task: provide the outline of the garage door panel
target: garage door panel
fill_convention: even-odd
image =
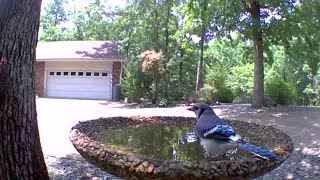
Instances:
[[[83,98],[106,99],[111,99],[112,96],[111,91],[111,86],[109,86],[109,76],[102,76],[102,71],[99,76],[93,76],[94,72],[100,72],[93,69],[91,72],[92,76],[70,76],[72,72],[80,72],[75,70],[72,70],[65,75],[61,75],[60,71],[51,71],[47,73],[47,97],[55,97],[78,98]],[[83,72],[84,74],[87,72]],[[106,75],[106,73],[103,74]]]
[[[94,92],[86,91],[76,91],[78,92],[72,91],[56,90],[54,91],[49,91],[47,92],[51,95],[48,97],[54,97],[71,98],[89,99],[109,99],[106,97],[110,97],[112,95],[110,94],[105,94],[105,92],[101,92],[99,93],[95,91]]]
[[[106,90],[106,88],[100,87],[95,87],[93,88],[88,85],[86,86],[59,86],[53,87],[47,90],[50,91],[70,91],[79,92],[83,91],[88,92],[105,92]],[[93,90],[90,90],[91,89]]]

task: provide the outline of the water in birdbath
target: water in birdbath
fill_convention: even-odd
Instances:
[[[193,126],[189,125],[158,124],[157,124],[150,125],[129,126],[118,129],[110,129],[101,134],[98,138],[99,141],[108,146],[108,148],[114,151],[142,158],[162,159],[167,160],[190,161],[212,160],[212,157],[206,156],[204,151],[197,136],[195,135]],[[219,156],[217,160],[224,160],[229,159],[231,160],[247,158],[253,155],[246,152],[238,150],[233,150],[228,152],[225,156]],[[246,133],[245,140],[258,145],[261,143],[250,141],[251,138]]]

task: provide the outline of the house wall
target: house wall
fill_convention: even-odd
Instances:
[[[35,93],[39,96],[41,97],[45,95],[44,87],[45,79],[45,62],[36,62],[35,65]]]

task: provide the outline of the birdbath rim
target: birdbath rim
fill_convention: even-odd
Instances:
[[[244,128],[248,131],[257,131],[257,133],[265,133],[267,136],[259,136],[259,138],[264,138],[274,143],[272,151],[278,156],[278,159],[273,161],[266,160],[253,156],[251,158],[240,160],[238,159],[234,161],[230,160],[226,160],[209,162],[195,162],[185,161],[163,160],[147,158],[140,158],[136,157],[112,150],[97,140],[98,135],[109,129],[123,128],[125,126],[133,126],[143,124],[192,124],[196,122],[195,118],[191,117],[161,116],[145,117],[135,116],[129,117],[110,117],[80,122],[73,127],[70,133],[70,140],[78,152],[91,163],[105,171],[118,176],[130,179],[146,177],[155,178],[169,178],[169,177],[194,179],[236,177],[239,178],[253,178],[262,175],[278,166],[290,156],[293,150],[293,143],[290,137],[283,132],[271,126],[260,125],[241,121],[224,119],[237,129]]]

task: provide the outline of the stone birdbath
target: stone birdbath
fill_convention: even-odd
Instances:
[[[203,153],[198,149],[192,151],[180,152],[182,148],[177,147],[177,144],[184,144],[186,141],[181,140],[177,141],[171,141],[167,139],[161,139],[162,144],[171,144],[174,150],[169,156],[159,147],[151,148],[154,153],[144,154],[139,152],[137,146],[143,146],[144,139],[143,134],[136,138],[128,133],[122,134],[129,129],[131,131],[143,126],[147,127],[142,131],[146,131],[154,126],[160,125],[172,133],[171,127],[184,127],[188,126],[192,127],[195,122],[195,118],[189,117],[165,117],[161,116],[153,117],[136,117],[112,117],[80,122],[72,128],[70,135],[70,139],[76,149],[86,160],[105,171],[111,174],[128,179],[227,179],[231,178],[236,179],[248,179],[260,176],[270,171],[278,166],[288,158],[293,150],[293,143],[290,137],[281,131],[273,127],[232,120],[226,120],[244,137],[252,137],[246,141],[255,142],[271,151],[279,157],[275,161],[265,160],[250,154],[246,154],[236,153],[227,157],[217,159],[213,159],[202,157]],[[114,143],[116,139],[122,139],[132,144],[132,146]],[[158,139],[154,139],[155,146],[157,146]],[[193,154],[201,154],[196,156],[193,159]],[[169,145],[166,149],[172,150]],[[135,145],[138,141],[142,144]],[[160,152],[154,150],[160,148]]]

